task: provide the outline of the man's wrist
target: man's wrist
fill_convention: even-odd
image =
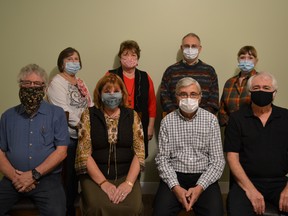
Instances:
[[[176,185],[172,187],[171,190],[173,192],[175,192],[175,190],[178,190],[176,189],[180,187],[180,185]]]
[[[32,170],[32,177],[35,181],[39,181],[42,176],[40,172],[38,172],[35,168],[33,169]]]

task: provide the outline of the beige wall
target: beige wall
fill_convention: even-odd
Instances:
[[[288,5],[288,0],[240,0],[208,0],[204,1],[186,0],[108,0],[104,1],[96,0],[64,0],[60,1],[52,0],[47,1],[33,0],[18,1],[14,0],[0,0],[0,51],[1,73],[2,77],[0,81],[0,114],[10,107],[18,103],[18,89],[16,81],[16,77],[21,67],[29,63],[36,63],[45,68],[50,75],[55,74],[56,70],[56,62],[59,52],[69,45],[79,50],[84,66],[79,76],[84,79],[92,93],[97,80],[108,70],[119,64],[116,57],[121,41],[132,38],[138,42],[142,50],[139,68],[147,71],[152,77],[157,94],[162,75],[166,67],[170,65],[176,61],[181,39],[187,32],[195,32],[201,37],[203,50],[199,58],[214,66],[218,74],[220,95],[225,81],[234,74],[237,68],[236,55],[240,47],[244,45],[254,45],[258,51],[259,57],[258,70],[272,72],[279,81],[279,90],[275,103],[288,108],[287,92],[288,94],[288,87],[286,83],[288,77],[287,72],[288,31],[287,27],[288,15],[287,11]],[[146,173],[141,177],[145,181],[158,181],[158,175],[153,161],[156,147],[155,137],[150,143],[150,156],[147,161]],[[222,180],[226,181],[228,179],[225,175]]]

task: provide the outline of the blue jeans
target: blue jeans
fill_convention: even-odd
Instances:
[[[58,174],[52,174],[42,177],[36,187],[36,188],[26,193],[19,193],[14,187],[11,181],[5,177],[1,180],[0,185],[0,216],[4,216],[13,206],[21,197],[27,197],[31,199],[35,204],[37,206],[41,216],[61,216],[65,215],[65,207],[66,203],[65,194],[61,181],[61,177],[60,173]]]

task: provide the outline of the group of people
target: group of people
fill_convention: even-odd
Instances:
[[[130,40],[121,43],[118,55],[120,66],[116,69],[108,70],[97,83],[92,98],[85,82],[75,75],[83,68],[80,53],[76,49],[69,47],[60,52],[57,63],[59,72],[49,83],[45,70],[34,63],[22,68],[18,76],[20,105],[11,108],[2,114],[0,126],[0,171],[4,176],[0,183],[0,216],[5,215],[21,197],[29,197],[37,206],[41,215],[75,215],[74,202],[78,192],[78,180],[81,186],[81,210],[83,215],[142,215],[143,209],[140,181],[140,174],[144,169],[148,151],[148,142],[152,139],[156,114],[156,100],[153,81],[148,73],[137,68],[141,50],[137,42]],[[223,216],[224,212],[221,193],[218,181],[224,169],[225,163],[220,130],[220,126],[225,126],[224,150],[231,173],[230,188],[227,200],[227,211],[230,216],[259,215],[265,213],[265,203],[269,202],[278,208],[281,213],[288,215],[288,191],[286,174],[288,173],[288,132],[287,128],[288,110],[272,104],[277,91],[277,82],[271,73],[256,72],[255,67],[258,61],[256,49],[252,46],[243,46],[238,53],[238,61],[239,73],[228,80],[225,84],[219,107],[219,96],[218,79],[214,68],[198,59],[202,49],[200,37],[192,32],[183,37],[180,48],[183,54],[183,59],[167,68],[163,75],[160,87],[160,100],[164,115],[160,127],[155,161],[159,172],[160,181],[153,205],[153,216],[177,215],[183,208],[187,211],[193,210],[196,215],[205,216]]]

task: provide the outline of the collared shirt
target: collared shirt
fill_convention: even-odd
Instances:
[[[272,111],[264,127],[259,118],[254,115],[250,105],[231,114],[228,125],[225,130],[224,152],[234,152],[239,153],[239,161],[248,177],[259,178],[271,178],[284,177],[288,171],[288,109],[283,108],[272,105]]]
[[[255,70],[250,71],[252,72],[247,73],[247,74],[243,79],[240,86],[240,83],[239,85],[240,74],[241,72],[237,75],[227,80],[224,86],[223,91],[220,102],[219,119],[220,126],[226,126],[228,122],[230,114],[238,110],[242,106],[249,105],[251,100],[250,99],[250,95],[246,88],[248,79],[257,73]]]
[[[176,172],[195,174],[196,173],[201,173],[201,175],[197,182],[197,185],[201,185],[205,191],[205,189],[220,178],[224,169],[225,161],[223,154],[219,123],[216,116],[201,108],[198,108],[197,112],[191,120],[185,118],[180,114],[179,109],[169,114],[162,120],[159,135],[158,153],[155,159],[160,176],[164,182],[168,185],[170,189],[179,184],[177,177]]]
[[[65,114],[62,108],[49,104],[42,100],[40,107],[35,115],[31,119],[26,113],[23,106],[21,105],[8,109],[1,117],[0,132],[0,147],[3,152],[5,152],[7,158],[14,168],[23,171],[27,171],[36,167],[40,164],[55,150],[57,146],[67,146],[69,143],[69,137],[67,121]],[[54,170],[54,173],[60,172],[60,166],[59,168]]]
[[[160,87],[160,99],[162,108],[164,112],[168,113],[173,111],[177,109],[178,107],[177,101],[175,93],[176,85],[179,80],[185,77],[191,77],[196,80],[197,80],[201,87],[202,93],[200,107],[214,114],[217,114],[219,107],[219,97],[218,78],[214,68],[211,66],[199,60],[196,64],[190,65],[187,64],[181,60],[167,68],[163,75]]]

